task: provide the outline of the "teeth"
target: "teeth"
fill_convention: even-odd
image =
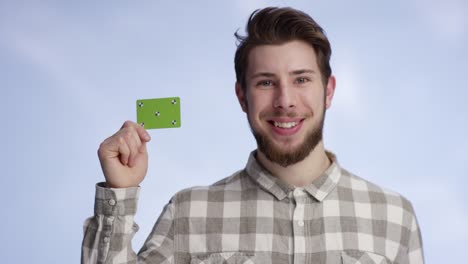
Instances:
[[[290,128],[294,127],[299,123],[297,122],[288,122],[286,123],[274,122],[274,124],[276,127],[285,128]]]

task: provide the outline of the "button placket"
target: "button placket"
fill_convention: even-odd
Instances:
[[[109,213],[110,215],[105,216],[103,220],[104,220],[103,224],[104,224],[103,228],[103,232],[102,230],[104,236],[103,241],[105,244],[109,244],[110,242],[110,238],[112,234],[112,227],[115,217],[111,214],[114,214],[116,209],[115,207],[117,203],[116,200],[111,198],[107,202],[109,210]]]
[[[110,216],[115,215],[117,207],[117,201],[113,198],[111,198],[104,202],[106,208],[108,213],[106,215]]]
[[[293,195],[295,202],[295,208],[293,213],[293,217],[294,243],[294,263],[304,263],[303,254],[304,256],[305,249],[304,226],[304,211],[305,193],[300,189],[294,189]]]
[[[305,194],[302,189],[296,188],[293,193],[295,201],[296,201],[296,206],[294,212],[294,222],[297,223],[298,226],[303,227],[304,225],[304,209],[305,203],[304,205],[305,199]]]

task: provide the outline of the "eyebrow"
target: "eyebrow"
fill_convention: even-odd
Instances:
[[[289,75],[298,75],[302,74],[307,73],[315,74],[316,72],[314,70],[308,69],[298,69],[300,70],[296,70],[289,72]],[[255,74],[249,79],[253,79],[259,77],[274,77],[275,75],[274,73],[268,72],[259,72]]]
[[[305,73],[309,73],[313,74],[317,73],[313,70],[309,69],[298,69],[300,70],[296,70],[289,73],[291,75],[299,75]]]
[[[255,74],[249,79],[253,79],[259,77],[274,77],[275,75],[275,74],[267,72],[259,72]]]

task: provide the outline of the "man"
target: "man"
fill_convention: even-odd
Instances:
[[[312,18],[300,11],[289,8],[266,8],[253,13],[247,24],[247,37],[236,35],[240,42],[235,55],[236,82],[235,91],[242,109],[245,113],[259,148],[251,153],[246,168],[210,186],[190,188],[176,193],[166,206],[141,250],[136,254],[131,247],[131,239],[138,228],[134,221],[140,183],[146,175],[148,159],[146,144],[150,139],[146,131],[135,123],[127,121],[119,131],[101,144],[98,153],[106,181],[96,186],[95,216],[86,221],[82,252],[82,263],[413,263],[424,263],[419,227],[410,202],[398,194],[383,189],[352,174],[339,166],[335,156],[324,148],[322,134],[325,112],[331,105],[335,89],[335,80],[329,64],[331,49],[323,30]]]

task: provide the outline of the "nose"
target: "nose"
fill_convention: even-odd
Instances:
[[[275,99],[273,104],[274,108],[278,108],[286,110],[289,109],[294,108],[296,105],[296,97],[292,88],[293,87],[289,87],[286,85],[282,85],[277,87],[275,94]]]

